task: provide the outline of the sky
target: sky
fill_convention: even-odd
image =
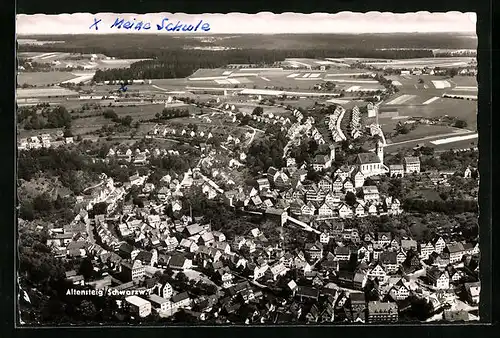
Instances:
[[[286,13],[278,14],[267,12],[255,14],[233,13],[223,14],[192,14],[176,13],[132,14],[99,13],[97,14],[85,13],[50,15],[40,14],[32,15],[18,14],[16,18],[17,35],[96,34],[136,33],[140,34],[155,33],[170,33],[166,31],[157,32],[156,24],[161,24],[163,18],[167,18],[175,24],[179,21],[184,24],[196,24],[201,20],[210,25],[210,31],[205,33],[224,34],[247,34],[314,33],[399,33],[419,32],[423,33],[440,32],[475,33],[476,29],[476,14],[455,12],[437,13],[422,12],[399,14],[375,12],[362,13],[342,12],[334,14],[319,13],[309,14]],[[150,22],[152,29],[139,31],[122,29],[110,28],[116,18],[146,22]],[[100,19],[97,31],[91,26],[94,22],[94,18]],[[188,32],[182,34],[194,34]]]

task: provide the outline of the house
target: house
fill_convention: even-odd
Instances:
[[[350,258],[351,253],[349,247],[345,247],[338,247],[334,249],[335,258],[340,261],[348,261]]]
[[[153,266],[157,264],[158,258],[158,254],[156,250],[154,250],[150,252],[146,251],[140,251],[135,258],[136,261],[140,261],[144,266]]]
[[[450,259],[450,263],[453,264],[461,261],[465,253],[465,251],[464,247],[462,243],[458,242],[459,243],[451,243],[446,246],[443,250],[445,252],[449,254]]]
[[[259,189],[259,191],[261,191],[265,189],[269,189],[270,187],[270,183],[268,179],[266,178],[261,178],[263,179],[258,179],[257,182]]]
[[[332,183],[332,191],[336,192],[340,192],[343,188],[343,185],[346,178],[348,177],[344,178],[340,176],[337,176],[333,182]]]
[[[267,275],[267,279],[277,280],[278,278],[279,277],[285,275],[288,270],[286,266],[281,262],[277,262],[269,267],[266,271],[265,275]]]
[[[344,193],[350,192],[355,193],[356,193],[356,189],[355,189],[353,184],[350,179],[346,179],[343,184],[343,189]]]
[[[378,188],[375,186],[363,186],[362,189],[364,201],[367,202],[378,203],[380,199]]]
[[[423,259],[428,259],[430,255],[434,252],[435,249],[431,242],[426,243],[428,244],[421,244],[420,249],[420,258]]]
[[[415,240],[411,239],[402,239],[401,242],[400,247],[401,245],[401,249],[407,252],[411,250],[416,251],[418,246],[417,242]]]
[[[390,177],[403,177],[404,175],[404,166],[401,164],[396,164],[392,165],[389,165],[389,171]]]
[[[347,204],[343,203],[339,206],[338,212],[340,218],[347,218],[352,216],[353,215],[353,211]]]
[[[320,317],[320,312],[316,304],[313,304],[309,311],[306,315],[306,319],[308,323],[313,323],[318,321]]]
[[[355,203],[354,210],[355,216],[360,217],[362,217],[366,216],[366,210],[363,204],[359,203],[357,203],[356,205]]]
[[[438,237],[434,242],[434,251],[440,254],[441,253],[442,253],[446,246],[446,243],[442,237]]]
[[[353,321],[358,321],[365,322],[366,320],[366,310],[367,310],[365,294],[363,293],[358,292],[354,292],[349,294],[350,303],[352,318]]]
[[[223,288],[229,288],[232,284],[233,279],[234,277],[231,271],[228,267],[224,267],[217,270],[216,277],[216,279],[220,281],[222,285]]]
[[[405,172],[408,173],[420,173],[420,159],[417,157],[406,157],[404,158],[405,168]]]
[[[360,188],[364,185],[365,179],[364,175],[363,174],[360,170],[356,170],[353,172],[352,179],[354,182],[354,187],[356,188]]]
[[[333,322],[335,318],[334,307],[328,303],[321,314],[321,322]]]
[[[436,289],[441,290],[449,289],[450,287],[450,279],[447,271],[445,269],[444,271],[439,269],[435,267],[434,267],[427,269],[426,274],[426,275],[429,280],[430,284],[436,288]]]
[[[370,301],[368,304],[368,323],[381,323],[396,322],[398,319],[398,308],[396,304],[397,303],[389,302]]]
[[[368,279],[368,276],[365,274],[360,272],[356,272],[354,275],[353,280],[353,288],[357,290],[364,290],[366,284]]]
[[[137,260],[132,263],[131,263],[125,261],[121,261],[121,274],[125,281],[129,281],[141,279],[144,277],[145,273],[145,266],[141,263],[142,262]]]
[[[464,287],[467,297],[467,301],[472,305],[478,305],[479,303],[480,291],[481,289],[480,282],[475,282],[471,283],[466,283],[465,282]]]
[[[151,304],[150,302],[139,297],[134,295],[125,298],[125,301],[131,313],[140,317],[146,317],[151,314]]]
[[[330,177],[326,176],[325,176],[319,181],[318,186],[319,188],[326,191],[331,191],[332,189],[332,181]]]
[[[172,201],[171,205],[173,213],[174,212],[176,212],[182,210],[182,205],[181,201],[177,200],[173,200],[175,201]]]
[[[382,264],[385,269],[386,273],[392,273],[397,271],[399,265],[397,261],[397,252],[393,251],[386,251],[381,254],[379,258],[379,262]]]
[[[376,263],[368,272],[367,275],[370,279],[374,279],[376,278],[380,281],[385,281],[386,277],[387,279],[387,274],[384,268],[380,263]]]
[[[389,291],[389,294],[393,299],[398,301],[407,299],[410,295],[410,290],[401,279],[397,283],[393,285]]]
[[[167,299],[162,297],[155,294],[150,294],[148,297],[149,300],[152,306],[153,307],[158,309],[163,312],[165,312],[168,310],[170,303],[171,302]]]
[[[318,210],[318,215],[322,218],[332,218],[334,215],[334,209],[333,211],[329,203],[326,202],[321,205],[321,206]]]
[[[306,299],[317,301],[319,298],[320,290],[312,287],[306,286],[298,286],[296,291],[295,293],[295,297],[299,298],[302,302],[305,298]]]
[[[321,171],[330,168],[331,166],[332,161],[329,155],[316,155],[312,163],[312,166],[315,171]]]
[[[139,186],[143,184],[146,178],[147,177],[142,177],[138,174],[134,174],[136,175],[130,176],[129,181],[132,186],[136,185]]]
[[[181,255],[176,255],[172,256],[168,264],[169,268],[173,269],[174,270],[181,270],[189,269],[192,265],[192,260],[188,259]]]
[[[316,260],[321,258],[323,254],[323,245],[319,242],[315,242],[317,243],[306,243],[305,248],[305,252],[311,260]]]
[[[187,292],[183,292],[172,296],[171,301],[172,307],[176,309],[181,308],[187,307],[191,304],[191,300]]]
[[[158,290],[159,292],[159,296],[160,296],[165,299],[169,299],[172,297],[173,293],[173,289],[171,285],[167,282],[161,286]]]
[[[405,251],[401,248],[397,251],[396,256],[396,258],[397,264],[401,264],[406,261],[407,255]]]
[[[323,201],[326,195],[326,192],[321,189],[315,184],[310,184],[306,189],[306,200],[309,201],[319,201],[317,202]]]
[[[324,244],[328,244],[330,240],[330,236],[327,232],[323,231],[320,235],[320,243]]]
[[[389,245],[391,245],[390,244],[392,240],[392,236],[390,232],[379,232],[377,235],[377,242],[379,246],[383,247]]]

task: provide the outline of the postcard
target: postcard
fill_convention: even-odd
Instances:
[[[20,326],[109,325],[208,325],[385,324],[479,321],[480,285],[479,275],[478,194],[479,188],[477,110],[478,103],[476,13],[437,13],[263,13],[256,14],[96,13],[17,15],[17,75],[16,104],[18,164],[18,318]]]

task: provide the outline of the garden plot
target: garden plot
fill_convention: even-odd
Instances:
[[[386,103],[386,105],[400,105],[405,103],[411,100],[417,96],[415,95],[404,94]]]
[[[477,86],[457,86],[451,90],[455,91],[478,91],[478,90]]]
[[[438,89],[442,89],[449,88],[451,87],[451,83],[445,80],[432,80],[432,82],[435,88]]]
[[[422,103],[424,105],[430,104],[431,103],[441,98],[439,97],[434,97],[432,98],[431,98]]]

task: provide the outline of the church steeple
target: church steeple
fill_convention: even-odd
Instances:
[[[381,140],[379,139],[377,142],[376,151],[377,155],[379,158],[381,163],[383,164],[384,162],[384,149],[383,151],[384,146]]]

